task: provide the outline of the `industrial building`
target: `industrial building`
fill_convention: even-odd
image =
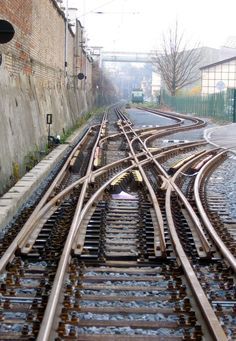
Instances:
[[[223,91],[227,92],[227,90],[231,90],[236,88],[236,56],[217,62],[210,64],[200,68],[201,72],[201,77],[202,93],[203,95],[212,94],[218,93]]]

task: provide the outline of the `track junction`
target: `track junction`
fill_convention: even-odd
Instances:
[[[210,176],[229,156],[228,151],[208,144],[205,140],[183,141],[160,147],[155,146],[156,141],[176,133],[180,134],[205,127],[204,120],[183,115],[152,110],[152,114],[160,118],[162,125],[135,128],[122,107],[112,106],[104,113],[100,122],[88,128],[78,143],[74,145],[70,154],[35,205],[26,209],[1,235],[0,286],[0,340],[155,340],[232,340],[236,339],[235,239],[230,219],[225,223],[218,208],[224,206],[223,198],[212,198],[207,195],[207,186]]]

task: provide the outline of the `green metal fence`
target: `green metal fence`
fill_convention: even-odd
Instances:
[[[227,121],[232,122],[235,117],[233,117],[234,107],[234,98],[233,93],[230,89],[227,91],[214,94],[207,95],[185,96],[171,96],[165,91],[162,92],[162,103],[167,105],[177,112],[184,113],[192,113],[198,116],[213,117],[219,120]]]

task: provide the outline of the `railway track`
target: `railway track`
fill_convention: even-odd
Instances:
[[[178,115],[155,112],[163,117],[173,118],[173,125],[134,129],[131,122],[119,108],[111,107],[103,116],[101,123],[89,129],[82,140],[74,148],[62,169],[33,210],[12,227],[14,232],[7,230],[2,236],[2,257],[0,261],[0,321],[0,340],[171,340],[234,340],[236,333],[235,316],[236,312],[235,295],[235,260],[232,253],[233,248],[223,241],[213,222],[210,209],[204,210],[205,197],[203,186],[206,168],[216,167],[215,159],[226,156],[226,152],[210,148],[203,140],[178,144],[164,148],[153,148],[152,143],[156,139],[170,134],[203,127],[205,123],[201,120]]]

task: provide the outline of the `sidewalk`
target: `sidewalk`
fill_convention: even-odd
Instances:
[[[228,149],[234,153],[236,154],[236,123],[230,123],[232,124],[206,129],[204,132],[204,137],[207,141],[208,142],[216,146],[216,147],[220,147]]]

